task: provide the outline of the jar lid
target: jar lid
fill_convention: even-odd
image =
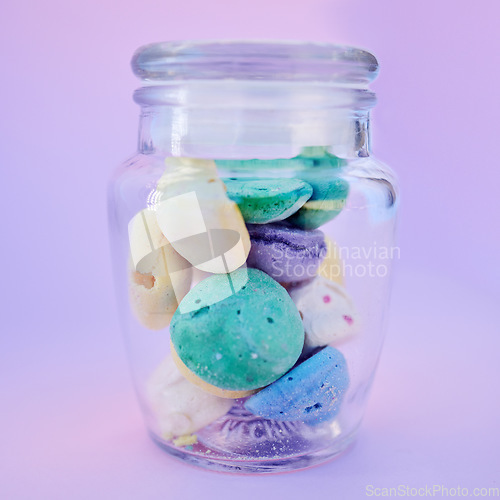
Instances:
[[[378,74],[378,62],[372,54],[362,49],[334,44],[285,41],[176,41],[149,44],[138,49],[132,59],[132,68],[136,76],[147,82],[154,83],[183,80],[229,80],[334,83],[340,86],[348,86],[352,88],[365,88]]]

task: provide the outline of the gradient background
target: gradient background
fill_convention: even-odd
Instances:
[[[3,0],[0,10],[1,92],[0,146],[2,175],[0,201],[3,212],[0,371],[0,497],[7,499],[83,499],[288,498],[349,499],[364,498],[366,484],[381,487],[440,485],[471,488],[500,486],[500,330],[499,312],[500,252],[498,132],[499,35],[500,2],[447,0],[392,1],[344,0],[151,0],[133,1]],[[117,323],[112,291],[105,211],[105,186],[112,168],[135,150],[138,110],[130,96],[137,85],[128,63],[136,47],[153,41],[207,38],[250,38],[331,41],[366,47],[378,56],[382,71],[374,86],[380,101],[373,115],[374,153],[399,172],[403,194],[400,227],[401,260],[397,264],[388,339],[358,442],[341,459],[312,470],[271,477],[239,477],[197,471],[172,460],[147,439],[133,392]]]

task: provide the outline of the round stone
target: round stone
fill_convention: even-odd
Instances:
[[[299,282],[315,277],[319,267],[327,252],[324,234],[320,231],[307,231],[282,223],[262,225],[247,225],[251,241],[251,247],[247,262],[248,267],[260,269],[277,281],[284,284]]]
[[[260,179],[230,178],[224,180],[227,190],[227,196],[237,204],[246,222],[250,223],[263,224],[283,220],[297,212],[311,196],[313,191],[312,187],[302,180],[285,178],[277,179]]]
[[[242,268],[229,274],[213,275],[200,282],[186,295],[172,319],[170,329],[173,348],[187,370],[194,374],[193,383],[197,378],[223,391],[252,391],[272,383],[292,367],[301,353],[304,342],[304,329],[299,313],[292,300],[284,288],[263,272],[256,269]],[[207,390],[206,385],[199,386]]]
[[[349,378],[346,361],[341,352],[332,347],[326,347],[319,352],[297,366],[283,377],[248,399],[245,403],[245,408],[254,414],[266,419],[271,419],[281,421],[302,421],[312,425],[333,419],[340,411],[342,402],[349,385]]]
[[[352,336],[360,329],[359,325],[360,321],[352,300],[344,287],[321,276],[319,276],[313,280],[301,286],[297,286],[290,290],[290,295],[300,313],[303,320],[305,331],[305,347],[308,349],[335,343]]]
[[[345,205],[349,190],[349,185],[347,181],[339,177],[329,178],[324,174],[320,175],[318,171],[317,175],[306,174],[302,177],[313,187],[313,192],[310,198],[301,208],[287,220],[297,227],[308,230],[312,229],[316,229],[333,219],[341,212]]]

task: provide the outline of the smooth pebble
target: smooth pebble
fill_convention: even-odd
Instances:
[[[326,347],[294,368],[278,380],[251,397],[245,403],[245,408],[254,414],[266,419],[271,419],[281,421],[302,421],[314,425],[334,418],[340,410],[344,396],[349,386],[349,378],[346,361],[341,352],[331,347]]]

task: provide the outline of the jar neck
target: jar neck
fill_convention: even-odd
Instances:
[[[370,115],[368,110],[355,112],[344,109],[254,110],[231,108],[213,109],[160,105],[141,106],[138,142],[139,153],[166,156],[181,156],[203,158],[234,159],[255,159],[290,158],[298,155],[303,148],[314,146],[325,146],[332,153],[341,158],[365,157],[370,155]]]
[[[373,55],[363,50],[344,46],[298,42],[235,41],[195,41],[152,43],[137,50],[132,60],[133,71],[145,85],[135,92],[134,99],[142,108],[138,150],[142,153],[224,159],[247,158],[267,159],[293,157],[305,147],[318,146],[326,147],[339,157],[367,156],[369,152],[369,111],[375,104],[375,96],[368,86],[378,73],[378,63]]]

